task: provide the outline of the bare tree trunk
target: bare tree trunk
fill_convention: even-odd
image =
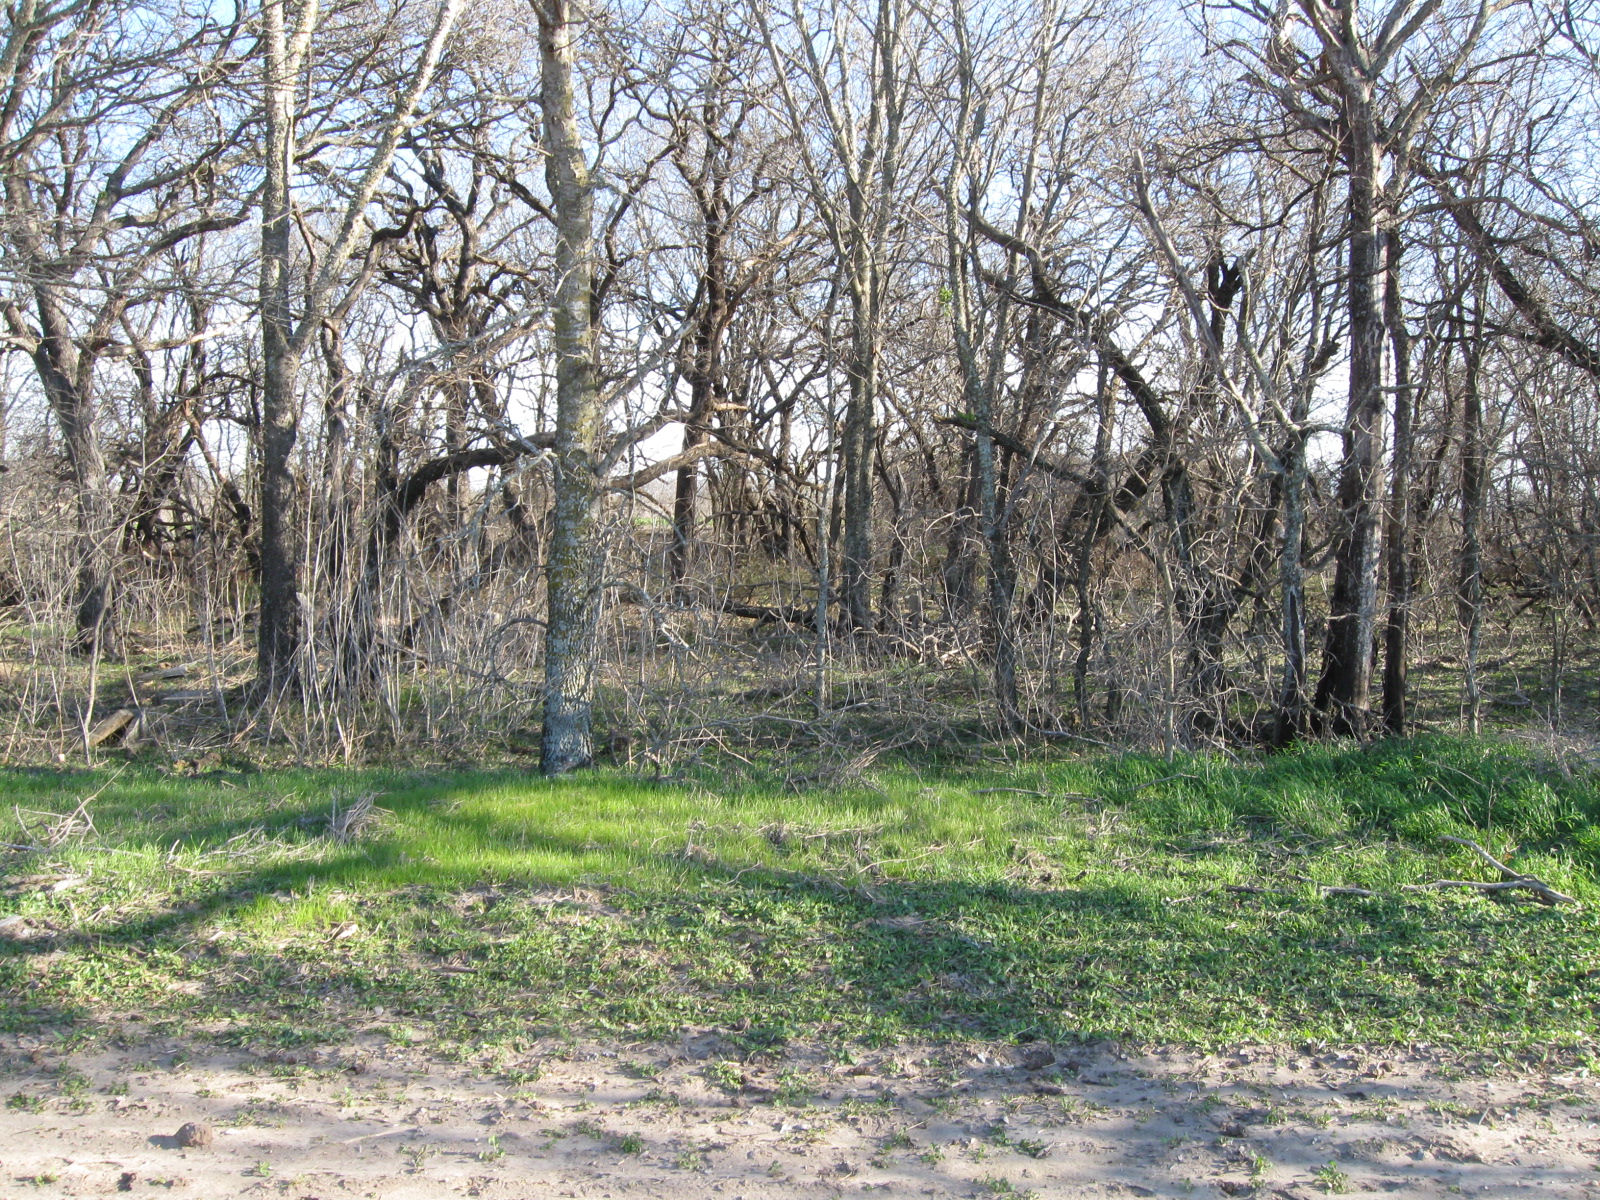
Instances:
[[[321,256],[297,322],[292,301],[293,174],[296,160],[296,93],[318,19],[318,0],[302,0],[292,31],[288,28],[288,0],[266,0],[262,8],[265,47],[263,89],[265,157],[261,204],[262,216],[259,296],[263,359],[262,388],[259,639],[256,687],[268,692],[294,685],[299,644],[301,532],[294,517],[298,490],[293,471],[293,453],[299,430],[298,378],[306,347],[328,311],[329,298],[365,229],[361,219],[387,174],[399,144],[436,69],[446,41],[466,0],[442,0],[417,66],[381,132],[340,215],[336,234]]]
[[[841,589],[846,618],[855,629],[871,628],[872,524],[873,497],[872,468],[878,364],[878,319],[876,267],[863,246],[853,248],[849,290],[852,306],[852,339],[847,365],[848,393],[842,430],[841,453],[844,478]]]
[[[1475,736],[1480,732],[1482,698],[1478,668],[1481,643],[1483,600],[1482,563],[1480,532],[1486,477],[1486,468],[1482,423],[1481,370],[1482,350],[1481,318],[1465,339],[1465,374],[1463,404],[1461,460],[1461,511],[1462,533],[1458,578],[1458,617],[1465,640],[1465,693],[1464,714],[1469,732]]]
[[[540,42],[547,184],[557,225],[556,284],[553,313],[557,382],[553,514],[547,570],[549,616],[545,645],[545,693],[540,769],[551,777],[592,763],[592,707],[598,616],[600,558],[595,537],[598,489],[595,461],[601,414],[596,370],[593,318],[593,192],[576,115],[573,73],[576,30],[571,0],[535,0]]]
[[[1378,294],[1383,282],[1378,219],[1379,157],[1370,86],[1354,67],[1343,71],[1344,127],[1349,184],[1348,204],[1350,273],[1346,293],[1349,315],[1349,386],[1343,457],[1337,496],[1341,526],[1336,546],[1336,567],[1322,674],[1316,694],[1316,707],[1330,714],[1333,732],[1359,736],[1367,733],[1379,582],[1383,399],[1382,380],[1384,325]]]
[[[1078,647],[1074,662],[1073,688],[1079,726],[1086,729],[1089,724],[1088,691],[1088,668],[1092,655],[1097,622],[1091,588],[1095,547],[1108,520],[1111,505],[1110,458],[1116,420],[1115,383],[1102,354],[1098,361],[1096,435],[1090,477],[1092,495],[1084,509],[1087,519],[1083,526],[1077,550],[1075,569],[1075,589],[1078,607],[1076,626]]]
[[[292,42],[287,30],[284,0],[269,0],[262,9],[266,43],[264,101],[265,176],[263,183],[259,298],[263,354],[259,560],[260,590],[257,686],[273,692],[294,681],[300,617],[298,603],[300,550],[293,513],[296,491],[292,460],[299,420],[296,387],[300,364],[294,334],[291,300],[292,243],[291,180],[295,157],[294,100],[302,38],[315,18],[302,13],[302,22]]]
[[[1273,739],[1275,746],[1288,746],[1304,733],[1306,724],[1305,688],[1306,680],[1305,594],[1302,560],[1304,540],[1305,514],[1304,497],[1307,479],[1306,440],[1304,432],[1298,428],[1290,431],[1286,453],[1282,457],[1284,467],[1283,490],[1283,540],[1280,557],[1281,613],[1281,635],[1284,660]],[[1303,413],[1296,412],[1295,416],[1303,421]]]
[[[34,345],[32,357],[51,408],[62,431],[75,488],[77,589],[75,604],[76,647],[82,653],[106,652],[108,637],[106,624],[110,611],[112,587],[112,551],[115,535],[91,376],[82,368],[60,299],[48,284],[40,281],[34,288],[41,333]]]
[[[714,209],[705,214],[707,226],[704,241],[706,260],[701,311],[696,321],[688,375],[691,392],[690,410],[684,426],[683,454],[691,454],[708,440],[716,402],[722,339],[725,325],[727,298],[725,253],[719,212]],[[680,590],[688,569],[695,528],[700,462],[691,460],[678,470],[675,485],[673,513],[673,539],[669,557],[669,576]]]
[[[1404,737],[1407,727],[1407,687],[1409,619],[1412,598],[1411,525],[1411,466],[1413,454],[1413,415],[1416,403],[1411,380],[1409,337],[1403,312],[1400,279],[1402,243],[1397,229],[1387,232],[1387,286],[1384,306],[1394,365],[1394,437],[1390,503],[1386,534],[1388,565],[1389,610],[1386,629],[1383,692],[1383,720],[1388,734]]]
[[[966,213],[977,213],[979,185],[970,175],[970,159],[983,132],[983,118],[975,113],[976,89],[967,35],[965,11],[956,17],[956,37],[960,52],[960,108],[955,131],[955,155],[945,184],[947,271],[953,339],[963,376],[966,407],[973,415],[976,439],[974,468],[978,494],[981,531],[986,553],[989,633],[996,706],[1002,731],[1011,735],[1022,727],[1016,688],[1016,651],[1012,618],[1014,579],[995,455],[995,401],[1008,342],[1010,308],[1002,296],[985,321],[971,282],[977,262],[976,226]],[[991,342],[981,357],[977,337],[986,332]]]

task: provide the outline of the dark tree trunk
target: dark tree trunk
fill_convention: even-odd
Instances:
[[[1413,418],[1416,407],[1411,378],[1409,337],[1403,312],[1400,273],[1402,245],[1398,231],[1390,230],[1387,236],[1387,287],[1384,305],[1394,364],[1394,441],[1390,503],[1386,535],[1388,563],[1389,608],[1386,628],[1383,691],[1384,728],[1393,736],[1404,736],[1407,728],[1407,689],[1409,618],[1412,599],[1411,522],[1411,473],[1413,454]]]
[[[74,480],[76,585],[75,610],[75,645],[84,654],[110,649],[108,624],[112,599],[112,567],[115,532],[91,379],[83,369],[60,300],[46,284],[34,288],[41,330],[32,357],[47,398],[62,432]]]
[[[1345,153],[1348,167],[1349,276],[1346,293],[1349,317],[1349,387],[1342,462],[1337,493],[1339,529],[1335,553],[1336,565],[1321,678],[1316,693],[1316,707],[1327,715],[1333,733],[1360,736],[1368,732],[1380,561],[1379,521],[1382,505],[1382,445],[1384,325],[1379,295],[1383,280],[1378,220],[1379,158],[1370,87],[1350,71],[1343,80]]]
[[[1487,472],[1482,419],[1481,374],[1482,348],[1481,320],[1465,339],[1465,375],[1463,397],[1461,463],[1461,514],[1462,536],[1459,557],[1457,601],[1458,617],[1465,643],[1464,713],[1469,733],[1479,733],[1482,700],[1478,666],[1481,642],[1483,600],[1482,557],[1480,533]]]

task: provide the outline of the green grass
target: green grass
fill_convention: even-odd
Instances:
[[[0,1027],[92,1035],[125,1018],[237,1040],[324,1041],[371,1028],[454,1052],[554,1035],[670,1036],[686,1026],[715,1026],[750,1051],[797,1037],[888,1043],[903,1039],[1136,1039],[1212,1045],[1243,1040],[1426,1043],[1511,1052],[1593,1049],[1600,984],[1600,777],[1502,744],[1430,739],[1365,748],[1316,746],[1250,763],[1122,756],[985,767],[888,767],[849,789],[792,794],[758,781],[656,784],[612,770],[551,783],[518,772],[219,772],[193,779],[154,772],[0,771],[10,805],[65,814],[90,792],[96,833],[48,852],[0,858],[16,894],[0,905],[50,936],[0,941]],[[1442,877],[1487,878],[1468,853],[1438,840],[1446,832],[1477,838],[1583,902],[1558,909],[1404,887]],[[380,819],[347,844],[326,836],[331,807],[376,792]],[[74,875],[88,882],[53,895],[26,877]],[[1368,887],[1374,898],[1322,895],[1317,883]]]

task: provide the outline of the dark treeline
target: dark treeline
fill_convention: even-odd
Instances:
[[[918,737],[954,714],[992,736],[1052,735],[1177,747],[1405,732],[1419,720],[1478,726],[1497,699],[1559,724],[1587,689],[1582,650],[1600,607],[1600,240],[1594,213],[1600,16],[1553,0],[1125,4],[779,0],[607,6],[568,0],[269,0],[239,8],[178,0],[15,0],[0,23],[3,598],[15,623],[14,728],[85,738],[98,701],[149,659],[189,662],[228,737],[270,729],[336,747],[538,728],[547,772],[589,763],[602,726],[697,744],[869,708]]]

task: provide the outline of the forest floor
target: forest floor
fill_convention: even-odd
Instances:
[[[617,767],[551,783],[512,769],[282,770],[219,762],[0,772],[11,816],[0,863],[0,1197],[142,1191],[186,1180],[196,1195],[793,1195],[827,1189],[937,1195],[1308,1195],[1366,1188],[1408,1195],[1594,1191],[1600,1019],[1600,773],[1582,752],[1436,737],[1367,747],[1319,745],[1261,759],[1025,756],[968,763],[890,763],[824,786],[736,765],[658,781]],[[1490,883],[1497,873],[1453,837],[1473,840],[1574,901],[1547,906],[1528,893],[1433,887],[1440,879]],[[185,1121],[209,1122],[213,1145],[182,1149],[172,1139]]]

